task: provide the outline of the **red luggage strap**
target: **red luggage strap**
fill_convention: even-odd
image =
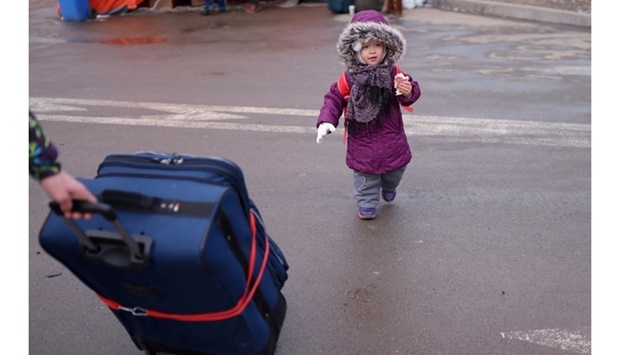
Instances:
[[[337,86],[339,91],[345,100],[348,102],[350,97],[350,88],[347,82],[346,77],[346,72],[343,72],[339,78],[337,82]],[[413,107],[407,106],[400,103],[401,107],[411,113],[414,111]],[[346,138],[347,134],[346,129],[346,124],[343,137],[343,144],[346,144]],[[346,113],[347,109],[346,104],[343,110],[343,116],[346,121]],[[395,68],[398,75],[403,72],[397,65]]]
[[[256,260],[256,236],[257,232],[256,225],[256,220],[253,211],[250,211],[250,226],[252,234],[252,241],[248,265],[247,280],[245,290],[235,306],[228,310],[208,313],[190,314],[178,314],[168,313],[137,307],[125,307],[114,301],[97,294],[100,299],[109,307],[113,310],[130,312],[135,316],[145,316],[190,322],[215,321],[225,320],[240,315],[251,301],[260,283],[266,267],[269,253],[269,238],[265,234],[265,249],[262,262],[257,276],[253,279],[253,271]]]

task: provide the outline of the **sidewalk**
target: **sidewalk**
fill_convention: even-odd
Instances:
[[[429,0],[428,4],[433,7],[445,10],[484,15],[496,16],[510,18],[568,25],[591,28],[591,14],[572,11],[561,10],[552,8],[539,6],[525,5],[526,1],[512,0],[493,1],[489,0]]]

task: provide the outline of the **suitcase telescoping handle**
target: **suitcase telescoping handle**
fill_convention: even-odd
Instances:
[[[98,202],[91,202],[76,200],[72,200],[72,210],[76,212],[98,214],[102,215],[106,220],[112,224],[129,250],[130,254],[130,260],[143,260],[144,255],[139,245],[134,239],[124,228],[119,222],[115,211],[110,205]],[[92,241],[73,219],[65,217],[58,203],[53,201],[49,203],[50,209],[56,214],[62,217],[69,227],[76,235],[81,243],[92,253],[96,253],[100,252],[101,247]]]

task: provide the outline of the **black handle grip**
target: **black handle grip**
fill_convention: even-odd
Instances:
[[[117,233],[104,232],[100,231],[85,231],[71,218],[65,218],[59,204],[53,201],[48,204],[52,212],[63,218],[69,227],[76,235],[82,245],[86,248],[85,252],[90,258],[101,261],[110,265],[121,267],[130,267],[138,266],[143,267],[148,265],[148,254],[150,251],[150,238],[142,236],[138,236],[145,248],[144,251],[136,241],[133,236],[129,234],[117,219],[116,213],[110,205],[99,202],[90,202],[82,200],[72,200],[72,212],[98,214],[103,216],[107,221],[113,225]],[[119,247],[116,242],[119,237],[124,242],[124,246]]]
[[[116,220],[116,214],[112,207],[106,204],[98,202],[91,202],[80,200],[72,200],[72,212],[99,214],[103,216],[106,220],[111,221]],[[50,209],[55,213],[60,216],[64,215],[61,209],[59,204],[53,201],[49,203]]]

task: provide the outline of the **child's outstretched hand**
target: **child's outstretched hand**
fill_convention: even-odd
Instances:
[[[407,98],[411,96],[412,90],[412,86],[411,84],[405,75],[401,73],[400,73],[395,76],[395,81],[394,85],[396,89],[396,95],[402,95]]]
[[[316,140],[317,144],[323,143],[322,142],[323,138],[329,134],[335,131],[336,129],[333,124],[326,122],[322,122],[317,129],[317,138]]]

